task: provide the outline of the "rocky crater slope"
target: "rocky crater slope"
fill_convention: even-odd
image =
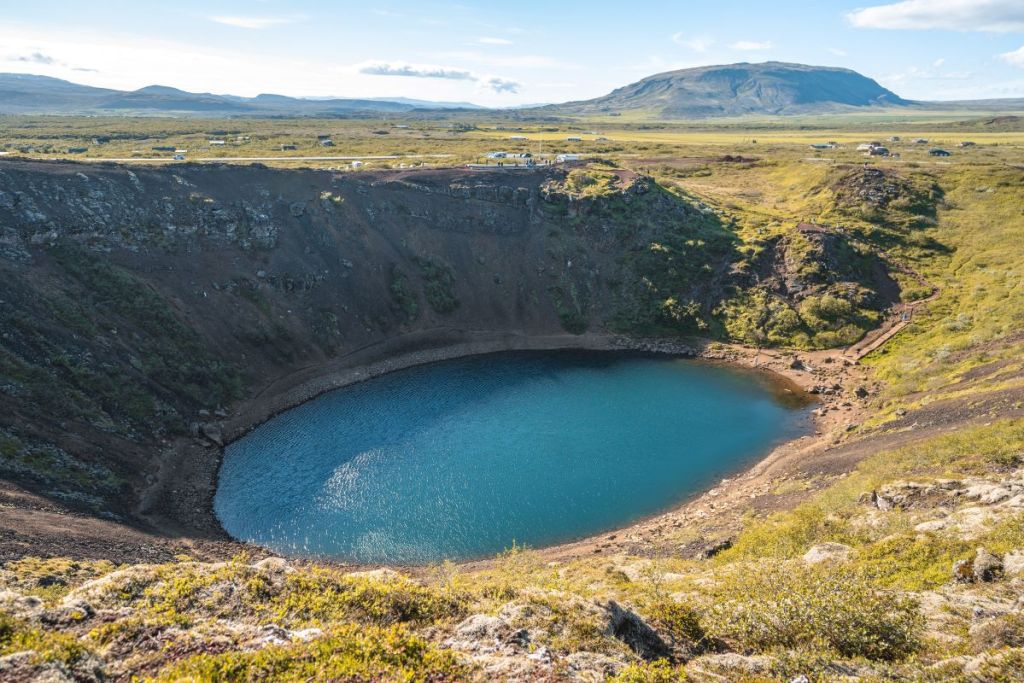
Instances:
[[[728,335],[721,319],[745,311],[744,293],[753,287],[790,313],[781,340],[815,335],[797,313],[812,293],[832,307],[845,290],[861,305],[880,310],[891,300],[891,284],[879,257],[860,253],[854,265],[822,274],[807,264],[844,258],[850,247],[844,234],[797,236],[751,255],[719,213],[626,171],[567,169],[477,172],[456,169],[353,173],[232,166],[132,167],[13,161],[0,164],[0,392],[0,476],[51,501],[146,528],[143,493],[164,477],[162,495],[202,509],[209,490],[193,500],[167,464],[185,462],[178,447],[200,441],[219,447],[241,404],[267,413],[292,378],[457,343],[489,334],[512,339],[591,332],[654,335]],[[814,322],[856,336],[875,323],[862,316]],[[17,554],[35,541],[14,529],[5,538],[6,552]],[[191,457],[216,461],[216,449],[198,454]]]

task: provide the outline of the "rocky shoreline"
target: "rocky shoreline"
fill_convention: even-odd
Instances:
[[[229,541],[212,509],[223,448],[274,416],[328,392],[395,371],[429,363],[509,351],[588,351],[655,354],[724,364],[760,373],[782,393],[804,402],[817,400],[827,406],[835,396],[822,396],[812,365],[824,365],[825,351],[792,356],[700,340],[647,339],[614,334],[590,333],[582,335],[530,335],[437,329],[402,336],[353,351],[328,364],[311,367],[266,385],[229,415],[219,421],[199,424],[192,438],[180,440],[161,455],[159,472],[143,495],[139,512],[159,533]],[[595,548],[642,543],[651,530],[661,528],[704,496],[697,496],[680,507],[664,511],[615,531],[543,549],[544,554],[558,557],[593,552]],[[817,409],[812,416],[816,436],[798,439],[801,452],[811,445],[824,447],[833,430],[828,410]],[[737,482],[794,447],[793,442],[776,445],[749,472],[736,474]],[[835,361],[835,370],[841,374],[855,366]],[[729,487],[729,479],[716,488]],[[618,544],[609,544],[609,539],[620,539]]]

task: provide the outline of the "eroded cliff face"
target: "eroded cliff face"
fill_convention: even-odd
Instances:
[[[695,299],[692,322],[713,309],[715,277],[705,277],[705,266],[730,260],[733,238],[714,218],[643,179],[629,178],[611,194],[583,199],[562,192],[563,171],[554,169],[493,173],[452,170],[353,174],[231,166],[132,167],[15,161],[0,165],[0,317],[0,442],[2,475],[44,495],[96,512],[131,519],[140,492],[154,476],[154,453],[183,437],[217,437],[207,425],[226,416],[232,405],[263,390],[279,379],[390,339],[463,331],[499,331],[530,335],[577,333],[639,322],[688,325],[662,315],[657,304],[667,287],[679,300]],[[657,258],[687,262],[689,270],[642,278],[638,270],[650,267],[651,243],[661,244]]]

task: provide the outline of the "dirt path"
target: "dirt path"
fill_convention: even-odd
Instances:
[[[933,292],[927,297],[895,306],[883,325],[870,332],[858,342],[848,348],[843,352],[843,356],[855,360],[859,360],[883,346],[901,331],[911,324],[915,311],[922,306],[937,299],[941,294],[941,288],[930,283],[922,276],[914,270],[904,265],[897,265],[896,269],[912,276],[920,283],[930,288]]]

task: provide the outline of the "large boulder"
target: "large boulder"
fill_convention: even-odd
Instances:
[[[824,562],[840,562],[848,560],[854,551],[850,546],[839,543],[828,542],[812,546],[802,557],[803,561],[808,564],[816,564]]]
[[[1003,563],[1001,559],[984,548],[978,547],[972,566],[973,574],[975,581],[982,582],[988,582],[997,580],[1003,576],[1004,570]]]
[[[604,607],[608,615],[608,622],[610,634],[623,642],[639,656],[649,660],[670,656],[671,649],[657,633],[633,611],[622,607],[614,601],[609,601]]]

